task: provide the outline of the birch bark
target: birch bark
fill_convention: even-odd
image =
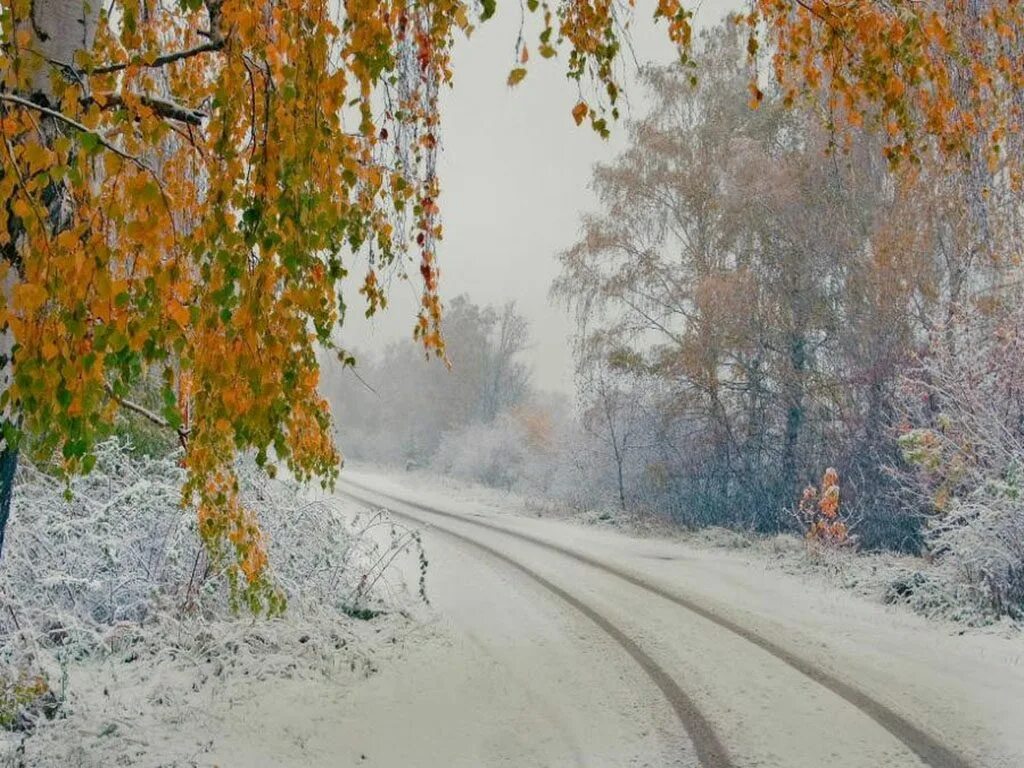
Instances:
[[[100,0],[33,0],[30,17],[23,24],[31,33],[31,49],[36,53],[37,67],[33,73],[30,92],[17,95],[52,108],[59,109],[53,86],[55,79],[61,77],[61,64],[74,64],[78,52],[92,48],[99,16]],[[10,515],[11,500],[18,457],[18,446],[15,438],[19,422],[18,404],[3,396],[4,405],[0,417],[0,558],[3,553],[4,535]],[[47,203],[50,227],[55,234],[68,225],[71,218],[72,199],[63,184],[57,183],[48,190]],[[13,381],[17,339],[6,325],[0,332],[0,396],[6,395]],[[14,287],[20,278],[20,260],[17,246],[5,248],[0,256],[11,265],[3,289],[9,305]],[[45,143],[53,142],[67,127],[54,118],[42,114],[39,125]],[[18,232],[11,232],[12,243],[18,243]]]

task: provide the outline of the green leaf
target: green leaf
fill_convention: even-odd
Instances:
[[[99,152],[102,147],[102,141],[96,133],[80,131],[78,135],[80,144],[84,151],[89,155],[93,155]]]
[[[521,66],[511,71],[508,77],[508,83],[509,87],[513,87],[520,83],[527,75],[527,70]]]

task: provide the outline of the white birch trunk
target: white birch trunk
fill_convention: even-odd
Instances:
[[[91,49],[95,39],[101,0],[33,0],[30,19],[25,24],[32,36],[32,49],[41,55],[38,68],[33,72],[31,93],[22,94],[33,101],[44,100],[49,106],[59,109],[53,86],[55,79],[62,77],[60,65],[74,65],[79,51]],[[0,533],[0,557],[3,551],[4,534],[9,517],[14,477],[17,461],[17,446],[8,444],[6,433],[19,424],[18,403],[7,402],[0,414]],[[10,328],[5,326],[0,332],[0,393],[6,393],[12,383],[14,372],[14,349],[16,341]],[[55,232],[66,226],[70,219],[70,196],[61,188],[54,190],[49,206],[50,225]],[[9,306],[12,300],[13,289],[20,277],[16,254],[19,243],[2,255],[12,264],[2,289]],[[57,119],[44,116],[40,119],[40,128],[47,143],[52,142],[65,128]]]
[[[32,0],[31,28],[33,49],[52,62],[68,65],[76,65],[76,55],[79,51],[91,49],[94,42],[102,0]],[[33,85],[36,92],[52,96],[51,78],[54,71],[53,67],[44,65],[37,71]]]

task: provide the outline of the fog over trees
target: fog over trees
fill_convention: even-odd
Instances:
[[[524,359],[531,334],[543,334],[513,307],[479,307],[466,295],[450,302],[445,326],[452,370],[422,357],[411,340],[359,361],[355,370],[331,377],[343,447],[351,458],[425,468],[571,503],[579,509],[616,509],[660,516],[687,527],[718,525],[765,533],[803,530],[799,500],[830,466],[838,471],[844,523],[860,548],[934,553],[958,561],[964,577],[996,604],[1018,604],[1023,596],[1024,528],[1019,498],[1021,444],[1024,428],[1020,381],[1020,263],[1003,255],[998,243],[1018,235],[1018,218],[1008,177],[998,164],[934,157],[909,167],[894,167],[885,157],[884,140],[871,132],[831,132],[820,118],[827,105],[813,100],[789,107],[778,88],[765,88],[759,108],[752,111],[745,39],[734,27],[721,27],[702,37],[698,80],[676,65],[643,71],[651,109],[629,125],[629,146],[619,157],[594,169],[593,186],[600,204],[582,219],[579,239],[558,255],[562,270],[550,293],[575,319],[576,392],[571,400],[534,391]]]
[[[1024,765],[1024,633],[1024,1],[820,0],[533,0],[509,6],[490,0],[9,0],[0,12],[0,767],[415,765],[941,767]],[[402,325],[402,341],[381,342],[385,312]]]

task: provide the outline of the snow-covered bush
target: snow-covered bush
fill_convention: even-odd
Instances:
[[[954,585],[959,596],[995,614],[1024,618],[1024,307],[1018,301],[951,333],[924,362],[908,388],[913,405],[908,414],[908,428],[899,442],[910,470],[902,475],[905,484],[931,514],[925,540],[939,572]]]
[[[986,487],[967,498],[954,502],[948,512],[936,520],[931,527],[929,541],[939,560],[955,569],[956,581],[964,585],[965,596],[972,602],[986,606],[999,615],[1007,615],[1019,620],[1024,618],[1024,505],[1016,489],[1009,496],[1003,489]]]
[[[400,552],[419,549],[418,534],[392,522],[383,514],[361,517],[345,514],[331,495],[306,495],[296,483],[270,479],[251,462],[241,463],[242,502],[258,516],[267,536],[273,578],[289,602],[285,617],[255,621],[234,614],[227,585],[198,539],[194,510],[182,507],[180,491],[184,473],[176,456],[153,458],[136,455],[123,441],[113,440],[99,446],[97,464],[90,474],[72,479],[69,485],[28,462],[21,466],[7,539],[0,566],[0,673],[7,669],[9,679],[42,673],[63,697],[62,677],[68,663],[120,654],[129,659],[150,656],[186,657],[246,669],[246,674],[272,674],[276,670],[328,670],[335,650],[344,647],[351,615],[366,618],[395,605],[395,591],[384,601],[382,571]]]
[[[522,478],[529,448],[523,426],[507,414],[490,423],[473,423],[463,428],[445,433],[432,460],[433,467],[444,474],[494,487],[512,489]]]
[[[100,447],[96,466],[91,474],[73,479],[70,485],[26,461],[21,465],[0,573],[0,596],[6,609],[0,617],[0,636],[47,645],[67,645],[87,654],[104,644],[107,630],[125,621],[138,624],[146,621],[160,605],[197,606],[214,596],[216,582],[207,578],[208,564],[198,545],[193,517],[180,503],[180,489],[185,474],[174,458],[144,459],[132,457],[124,444],[110,441]]]

